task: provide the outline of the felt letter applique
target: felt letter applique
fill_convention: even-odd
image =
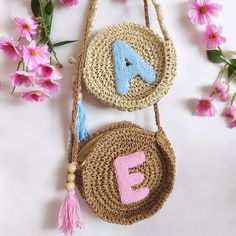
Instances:
[[[136,185],[140,184],[144,179],[144,174],[142,173],[129,173],[129,169],[140,165],[145,161],[145,157],[144,152],[135,152],[135,153],[127,155],[128,156],[121,156],[114,160],[114,165],[119,191],[121,202],[126,205],[133,203],[134,203],[143,199],[148,196],[149,192],[149,188],[147,187],[141,187],[138,189],[133,189],[133,186]]]
[[[129,81],[133,78],[139,75],[144,81],[150,84],[156,81],[156,73],[153,68],[142,59],[128,44],[121,40],[118,40],[113,43],[112,48],[114,65],[115,75],[115,81],[116,89],[120,95],[124,95],[128,93],[129,89]]]

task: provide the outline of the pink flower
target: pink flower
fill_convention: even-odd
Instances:
[[[213,99],[209,98],[205,98],[203,99],[198,99],[196,111],[196,115],[199,116],[214,116],[216,114],[216,110],[213,104]]]
[[[72,6],[78,4],[79,1],[77,0],[59,0],[60,3],[66,6]]]
[[[226,42],[226,38],[222,36],[221,35],[222,31],[222,27],[221,26],[217,27],[217,26],[213,24],[214,25],[207,25],[206,27],[206,31],[204,33],[203,40],[206,42],[208,50],[209,49],[213,49],[221,45],[221,43]]]
[[[236,119],[234,120],[229,123],[229,127],[231,128],[235,128],[236,126]]]
[[[53,66],[49,64],[40,64],[36,67],[35,71],[38,75],[45,79],[48,78],[53,78],[54,80],[58,80],[62,78],[62,77],[58,70]]]
[[[219,95],[220,99],[220,100],[224,102],[228,100],[228,95],[229,87],[228,83],[224,82],[217,81],[219,82],[215,82],[213,85],[213,88],[215,92]]]
[[[224,110],[223,115],[225,118],[230,120],[231,121],[236,120],[236,108],[234,106],[230,106],[228,107]]]
[[[224,82],[223,82],[218,81],[214,83],[213,86],[214,91],[219,94],[223,94],[228,92],[229,88],[229,87],[228,83]]]
[[[228,99],[228,94],[226,92],[225,94],[221,94],[220,96],[220,100],[223,102],[226,102]]]
[[[22,97],[26,100],[32,102],[42,102],[48,99],[50,97],[47,94],[40,90],[35,90],[33,91],[24,92],[22,95]]]
[[[38,27],[37,23],[33,19],[29,17],[29,18],[24,19],[17,17],[14,20],[17,26],[17,27],[20,37],[24,37],[25,38],[29,41],[30,41],[35,38],[36,34],[37,34],[37,27]]]
[[[0,48],[3,52],[6,57],[14,60],[18,60],[21,56],[20,57],[20,52],[19,48],[16,43],[16,42],[10,39],[1,39],[0,42]]]
[[[216,3],[212,3],[208,0],[190,0],[190,8],[188,12],[188,14],[193,24],[198,24],[202,25],[207,24],[211,24],[212,20],[211,19],[212,16],[217,16],[218,13],[221,9],[222,11],[222,6]]]
[[[37,67],[39,63],[40,64],[49,63],[50,59],[50,54],[48,50],[48,46],[46,45],[41,45],[37,46],[35,41],[33,41],[27,46],[23,46],[23,58],[26,65],[29,69],[33,69]]]
[[[236,108],[232,105],[228,107],[224,110],[223,115],[227,120],[228,118],[229,123],[229,127],[232,128],[236,127]]]
[[[42,88],[46,91],[52,94],[58,93],[60,90],[60,86],[57,82],[53,81],[50,79],[44,79],[46,80],[41,80],[37,82],[40,86]]]
[[[10,80],[11,80],[13,86],[22,86],[22,85],[26,87],[29,87],[34,85],[33,80],[34,80],[33,76],[29,73],[24,71],[18,71],[16,72],[10,76]]]

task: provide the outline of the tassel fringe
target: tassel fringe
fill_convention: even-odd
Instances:
[[[81,211],[78,197],[75,190],[75,184],[74,182],[75,178],[76,164],[74,163],[69,163],[67,167],[68,174],[67,179],[68,180],[67,185],[68,194],[64,200],[60,209],[58,223],[59,231],[63,233],[64,233],[65,236],[72,236],[76,228],[78,228],[82,229],[84,226],[83,220],[81,215]],[[88,134],[85,123],[86,123],[86,117],[84,108],[82,102],[82,100],[79,100],[78,103],[76,118],[75,124],[78,140],[80,142],[88,138]]]
[[[80,142],[88,138],[88,133],[86,127],[86,119],[85,110],[82,101],[83,100],[79,100],[78,102],[77,113],[75,125],[76,130],[78,139],[79,141]]]
[[[80,207],[79,200],[74,189],[70,191],[69,191],[61,207],[59,215],[59,228],[60,232],[64,233],[65,236],[72,236],[76,228],[78,228],[82,229],[84,226],[83,220],[81,215],[81,211]]]

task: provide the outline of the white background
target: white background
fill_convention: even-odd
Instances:
[[[235,130],[228,129],[225,122],[220,115],[224,106],[220,101],[216,103],[218,114],[215,118],[199,118],[193,115],[193,100],[206,94],[206,87],[213,82],[220,68],[208,62],[205,56],[205,47],[201,40],[201,34],[190,23],[186,15],[187,3],[182,0],[160,0],[163,6],[163,10],[167,26],[174,40],[178,55],[178,75],[169,93],[160,103],[161,119],[162,125],[168,136],[176,153],[177,161],[177,171],[175,189],[164,208],[152,218],[128,227],[109,224],[96,217],[86,203],[81,198],[81,203],[86,225],[86,229],[75,234],[83,236],[152,236],[200,236],[236,236],[236,141]],[[75,55],[81,45],[84,23],[88,1],[82,0],[78,6],[71,8],[61,8],[57,10],[54,19],[52,38],[55,41],[67,39],[79,39],[79,43],[58,49],[58,55],[64,65],[62,87],[60,95],[45,103],[39,104],[30,104],[20,99],[18,94],[10,96],[11,87],[7,77],[17,65],[0,58],[0,79],[3,85],[0,91],[0,236],[53,236],[60,235],[57,230],[57,217],[60,204],[65,195],[64,187],[66,154],[68,138],[68,130],[71,112],[71,88],[72,76],[75,72],[75,68],[67,63],[69,55]],[[89,133],[115,121],[128,120],[133,121],[148,129],[155,129],[153,112],[151,108],[139,112],[131,113],[120,112],[103,106],[91,96],[84,91]],[[93,32],[103,29],[107,25],[124,21],[129,21],[143,24],[144,20],[141,0],[130,0],[125,5],[117,0],[101,0]],[[29,14],[29,1],[23,0],[0,0],[0,34],[10,34],[16,38],[14,23],[10,20],[15,16],[25,17]],[[228,41],[223,49],[236,49],[236,37],[235,16],[236,2],[231,0],[223,0],[224,8],[216,22],[224,26],[224,33]],[[154,10],[150,4],[152,29],[158,29]]]

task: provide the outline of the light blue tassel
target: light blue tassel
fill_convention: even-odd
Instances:
[[[76,130],[79,143],[88,138],[88,133],[86,127],[86,118],[85,111],[84,107],[82,103],[82,100],[79,100],[77,106],[77,113],[75,125]]]

